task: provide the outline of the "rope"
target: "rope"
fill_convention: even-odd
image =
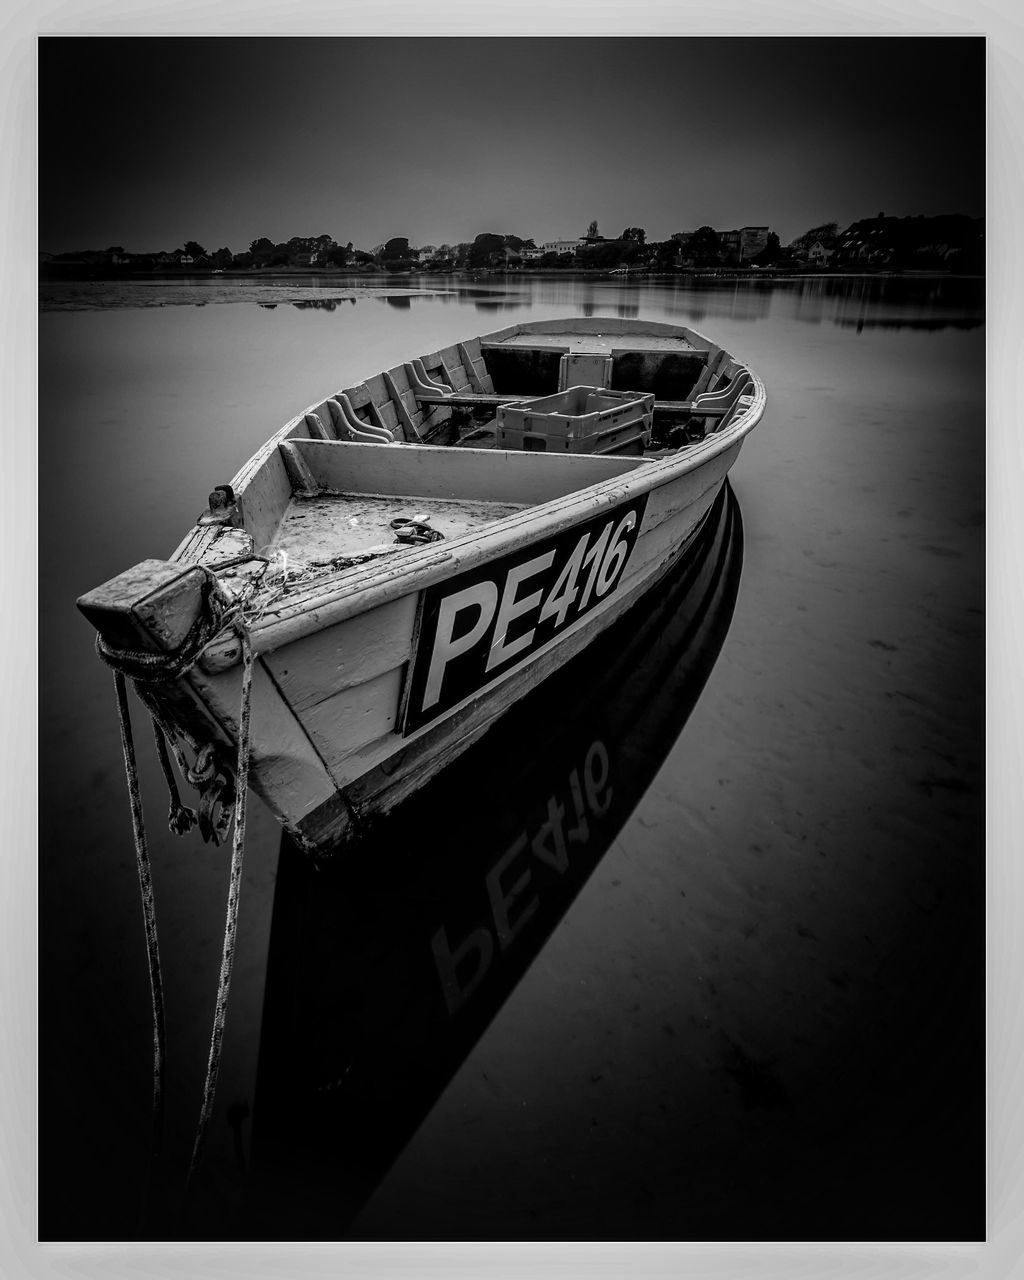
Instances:
[[[138,874],[146,935],[153,1013],[153,1128],[151,1150],[151,1171],[159,1157],[162,1141],[164,1115],[163,1094],[163,1080],[165,1056],[165,1028],[164,1001],[151,870],[147,849],[140,788],[132,733],[125,678],[121,671],[115,670],[114,679],[118,707],[121,737],[129,791]]]
[[[228,898],[220,974],[202,1106],[186,1183],[186,1194],[201,1160],[213,1108],[219,1069],[236,940],[238,910],[243,868],[247,790],[250,753],[251,694],[254,661],[250,640],[244,628],[236,623],[243,649],[243,670],[238,741],[237,792]]]
[[[149,685],[135,683],[136,694],[147,710],[155,723],[160,728],[176,759],[182,776],[188,778],[190,766],[178,741],[180,737],[198,757],[200,750],[199,742],[184,726],[177,726],[173,731],[165,719]]]
[[[162,724],[155,717],[152,721],[159,762],[168,788],[170,800],[170,806],[168,818],[168,827],[172,834],[183,837],[198,821],[196,811],[182,804],[168,754],[166,732]]]
[[[185,1187],[186,1194],[201,1159],[215,1099],[237,933],[237,921],[243,866],[251,734],[251,697],[254,657],[248,631],[235,610],[229,610],[216,588],[216,578],[208,573],[202,585],[203,606],[178,649],[167,653],[114,648],[97,636],[96,648],[102,660],[113,669],[147,943],[153,1010],[153,1129],[149,1186],[161,1150],[164,1125],[165,1012],[151,869],[148,855],[141,795],[127,695],[126,677],[132,679],[138,694],[152,717],[157,754],[170,796],[169,828],[176,836],[186,833],[197,820],[205,837],[225,834],[233,808],[234,826],[226,922],[212,1035],[200,1116]],[[241,638],[243,665],[235,787],[219,766],[215,744],[198,749],[194,764],[190,766],[173,733],[162,717],[147,686],[175,681],[195,664],[204,647],[230,623]],[[168,752],[169,745],[186,780],[203,790],[200,815],[181,803]],[[220,818],[215,820],[211,811],[218,802],[223,806]],[[184,735],[195,750],[196,742]]]
[[[152,717],[158,753],[171,800],[168,822],[170,833],[179,836],[185,834],[197,823],[204,842],[220,845],[230,829],[235,797],[234,785],[218,744],[211,742],[200,748],[196,739],[181,727],[171,730],[147,686],[136,686],[136,692]],[[168,745],[174,755],[182,776],[200,791],[198,811],[181,804],[167,754]],[[182,737],[195,753],[194,763],[190,764],[177,740],[178,736]]]
[[[97,633],[96,648],[100,657],[106,664],[130,677],[133,681],[146,683],[167,682],[177,679],[193,666],[204,648],[224,627],[228,620],[226,605],[216,587],[216,579],[208,572],[201,585],[202,599],[200,610],[180,646],[171,652],[158,652],[113,648]]]

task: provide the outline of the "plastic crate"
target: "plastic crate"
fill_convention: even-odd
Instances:
[[[654,407],[654,394],[629,391],[618,391],[586,386],[575,386],[557,394],[501,405],[497,411],[497,448],[582,453],[642,453],[649,443]]]

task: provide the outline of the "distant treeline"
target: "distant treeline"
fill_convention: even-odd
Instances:
[[[280,244],[261,236],[239,254],[226,247],[210,251],[194,240],[174,250],[143,253],[128,252],[123,246],[39,256],[43,277],[80,275],[109,277],[163,272],[336,271],[446,272],[470,270],[559,269],[681,271],[718,268],[835,269],[936,269],[975,273],[984,271],[984,220],[955,214],[896,218],[880,215],[860,220],[841,231],[835,222],[814,227],[785,247],[767,226],[720,232],[709,226],[673,234],[667,241],[649,242],[642,227],[628,227],[615,239],[599,235],[595,221],[578,240],[541,243],[509,234],[481,233],[471,242],[414,248],[406,237],[396,237],[367,251],[328,236],[296,237]]]

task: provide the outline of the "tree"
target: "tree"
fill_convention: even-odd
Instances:
[[[685,253],[693,259],[698,265],[711,265],[720,261],[721,253],[721,241],[719,235],[712,227],[705,225],[696,230],[686,246]]]
[[[502,235],[491,233],[482,233],[476,236],[468,254],[468,265],[472,268],[480,268],[497,264],[499,257],[502,264],[505,258],[505,248],[506,238]]]
[[[675,265],[680,251],[680,242],[676,235],[663,242],[653,242],[647,248],[653,252],[655,266],[663,270]]]
[[[642,246],[646,243],[646,233],[644,229],[639,227],[627,227],[620,236],[620,240],[633,241]]]
[[[249,247],[249,253],[258,258],[264,255],[271,253],[274,249],[274,244],[268,237],[261,237],[252,241]]]
[[[779,237],[775,232],[768,232],[766,247],[751,259],[753,263],[762,266],[770,265],[778,261],[782,255]]]
[[[201,244],[193,240],[191,240],[185,243],[184,250],[185,254],[195,259],[204,255],[206,251]]]
[[[591,244],[581,248],[577,256],[578,261],[584,266],[608,270],[616,266],[622,261],[622,246],[615,242],[607,241],[602,243]]]
[[[591,239],[597,237],[599,233],[597,220],[592,220],[587,227],[586,238]]]
[[[393,237],[382,246],[379,256],[381,262],[392,267],[410,266],[418,260],[418,251],[410,247],[408,237]]]

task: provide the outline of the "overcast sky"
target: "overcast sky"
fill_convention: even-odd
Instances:
[[[416,245],[463,242],[486,230],[543,240],[581,236],[593,218],[608,237],[639,224],[653,241],[706,223],[719,230],[766,224],[786,243],[814,225],[876,215],[983,214],[985,161],[984,42],[981,38],[457,38],[44,38],[40,39],[39,249],[54,252],[119,245],[132,252],[171,250],[190,240],[240,253],[254,239],[327,234],[364,250],[400,234]]]

